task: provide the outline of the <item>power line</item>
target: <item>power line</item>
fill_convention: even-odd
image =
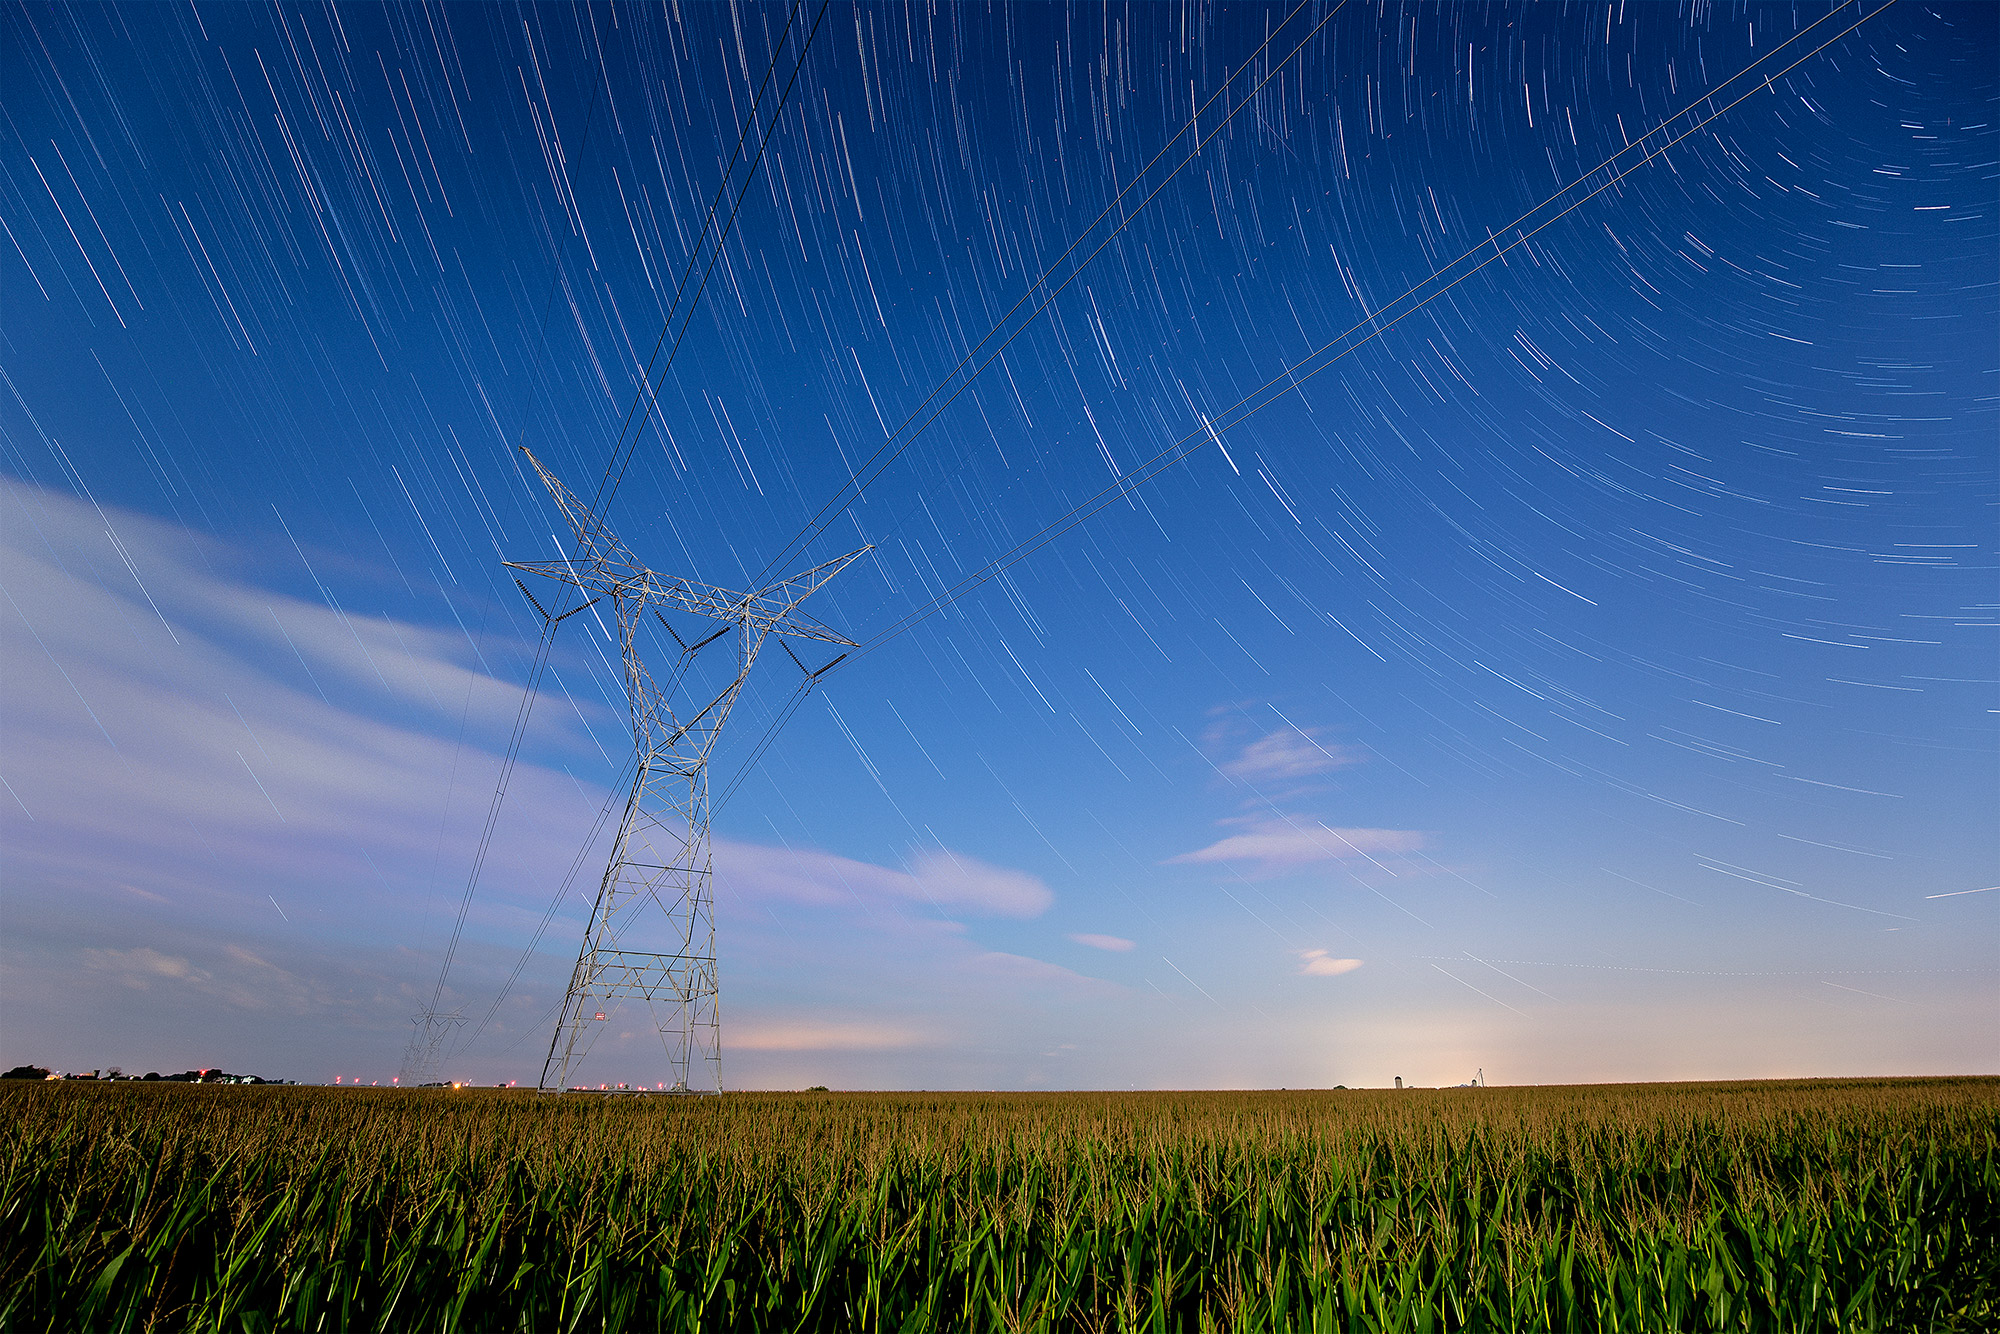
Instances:
[[[680,347],[702,301],[702,292],[708,291],[708,281],[722,255],[722,248],[736,225],[736,217],[764,159],[764,147],[778,130],[778,120],[784,116],[784,106],[792,97],[792,86],[798,82],[798,75],[806,66],[806,56],[812,52],[812,40],[820,31],[820,21],[825,19],[828,0],[820,0],[820,9],[812,20],[812,27],[792,67],[792,73],[778,99],[778,108],[770,117],[770,128],[766,128],[750,161],[750,168],[744,172],[744,183],[730,206],[730,214],[716,234],[716,243],[708,255],[708,264],[702,268],[702,281],[696,287],[685,318],[680,319],[680,332],[674,333],[674,346],[669,348],[657,382],[652,375],[652,363],[659,356],[680,305],[680,291],[685,288],[710,227],[736,165],[736,155],[732,157],[720,185],[716,187],[716,197],[708,206],[708,220],[702,224],[702,235],[694,243],[694,250],[688,254],[688,264],[680,276],[680,288],[674,289],[674,306],[668,310],[668,316],[646,365],[646,374],[640,378],[640,389],[626,415],[626,425],[618,430],[618,444],[612,447],[612,457],[604,469],[604,480],[600,480],[596,494],[590,498],[590,514],[602,524],[628,468],[632,465],[632,454],[638,450],[638,439],[644,432],[660,399],[657,385],[666,383],[666,373],[674,367],[674,358],[680,355]],[[744,120],[744,138],[748,138],[749,127],[756,119],[756,109],[764,96],[764,86],[768,86],[772,72],[778,68],[778,52],[774,50],[770,66]],[[778,35],[778,50],[784,49],[784,37],[792,28],[792,18],[786,18],[785,30]],[[637,426],[632,426],[632,412],[637,412],[644,405]],[[742,154],[742,137],[736,145],[736,154]],[[798,4],[793,4],[792,17],[798,15]],[[611,469],[616,463],[616,475]],[[625,456],[620,461],[620,451]]]
[[[696,309],[759,165],[766,146],[779,121],[827,7],[826,0],[823,0],[767,128],[760,139],[741,186],[717,235],[685,317],[678,317],[681,299],[706,241],[776,67],[778,53],[781,51],[799,12],[800,4],[794,5],[776,44],[773,57],[755,96],[722,181],[711,203],[695,246],[682,273],[661,334],[642,374],[640,390],[635,395],[610,459],[589,507],[592,525],[602,525],[636,448],[637,442],[657,405],[657,383],[653,370],[678,317],[679,328],[656,379],[662,382],[676,357]],[[852,503],[873,478],[895,461],[924,430],[1059,294],[1078,277],[1086,266],[1129,226],[1142,210],[1200,153],[1201,148],[1218,134],[1292,61],[1304,47],[1345,5],[1342,0],[1308,32],[1287,56],[1269,71],[1247,95],[1229,110],[1228,115],[1195,144],[1194,148],[1028,316],[1027,319],[864,481],[856,487],[855,496],[841,502],[838,495],[828,505],[838,505],[830,514],[824,506],[802,534],[806,543]],[[1245,61],[1226,79],[1180,130],[1166,141],[1150,161],[1079,234],[1066,250],[1049,264],[991,331],[970,349],[953,370],[913,409],[898,431],[892,434],[863,467],[864,473],[878,460],[900,432],[922,413],[924,409],[1006,324],[1007,321],[1087,238],[1096,225],[1108,217],[1128,194],[1142,182],[1147,173],[1189,129],[1198,127],[1201,113],[1212,105],[1245,70],[1247,70],[1310,0],[1302,0]],[[446,971],[447,973],[461,933],[470,899],[491,841],[543,664],[545,663],[553,635],[548,632],[560,617],[551,618],[538,645],[534,667],[475,860],[472,880],[468,883],[437,993],[440,999]],[[817,682],[820,675],[809,676],[781,710],[724,792],[718,806],[728,801]],[[758,582],[801,542],[796,538],[767,567]],[[486,1026],[499,1002],[494,1002],[473,1037]],[[513,978],[503,987],[501,999],[511,989]],[[567,614],[567,589],[562,614]],[[579,537],[580,546],[587,538]]]
[[[546,614],[542,633],[539,638],[501,766],[494,793],[482,830],[449,942],[446,949],[431,1007],[433,1014],[442,998],[442,993],[461,938],[473,895],[483,871],[532,710],[552,645],[555,626],[576,608],[568,608],[568,589],[556,615]],[[688,313],[660,372],[663,378],[678,351],[720,252],[730,233],[745,194],[802,68],[829,0],[823,0],[811,31],[807,36],[772,118],[770,126],[759,141],[744,184],[721,228],[715,232],[715,242],[700,282],[689,300]],[[700,256],[701,243],[708,238],[715,216],[762,100],[777,66],[803,0],[794,5],[772,54],[766,73],[740,132],[737,148],[711,205],[701,233],[686,265],[654,352],[655,360],[677,316],[689,276]],[[607,507],[616,488],[612,470],[616,464],[616,478],[622,479],[638,437],[633,433],[630,445],[626,444],[626,431],[622,430],[614,447],[598,492],[602,507],[595,500],[592,508],[593,522],[601,525],[603,507]],[[643,402],[655,398],[652,392],[652,364],[649,360],[632,408],[627,415],[628,424]],[[581,532],[576,536],[580,547],[588,541],[589,534]],[[601,90],[603,69],[600,61],[599,73]],[[641,431],[646,419],[642,417],[640,423]],[[625,459],[619,462],[621,449]],[[544,337],[547,314],[545,310]]]
[[[1386,304],[1371,312],[1355,324],[1234,403],[1215,418],[1202,417],[1202,424],[1165,448],[1154,457],[1121,475],[1108,487],[1086,501],[1081,503],[1017,545],[950,587],[944,593],[901,617],[851,656],[825,667],[802,683],[788,702],[781,710],[743,768],[733,778],[717,805],[727,802],[820,678],[885,645],[1139,487],[1213,440],[1218,442],[1223,431],[1231,430],[1276,401],[1283,395],[1297,389],[1314,376],[1326,370],[1341,359],[1385,334],[1388,331],[1481,271],[1733,109],[1757,90],[1754,86],[1658,146],[1647,151],[1639,160],[1619,171],[1528,231],[1520,230],[1523,223],[1566,196],[1583,187],[1599,172],[1611,167],[1635,150],[1669,130],[1672,125],[1705,104],[1710,104],[1720,92],[1754,72],[1858,0],[1847,0],[1567,186],[1518,216],[1514,221],[1504,226],[1499,234],[1489,233],[1488,239],[1470,248]],[[1028,316],[1028,320],[1008,337],[865,481],[857,473],[848,484],[854,487],[854,495],[841,501],[845,486],[828,505],[838,505],[831,513],[825,508],[800,532],[807,543],[830,522],[832,518],[847,508],[882,471],[904,452],[945,407],[948,406],[997,355],[1025,330],[1027,322],[1030,322],[1100,253],[1219,130],[1220,126],[1198,141],[1195,151],[1174,168],[1174,172],[1142,200],[1134,211]],[[1094,220],[1059,258],[1054,261],[984,339],[945,377],[892,434],[862,468],[865,473],[905,428],[920,415],[924,409],[973,358],[982,347],[1004,326],[1008,318],[1042,286],[1044,286],[1050,273],[1083,242],[1084,238],[1144,176],[1166,151],[1164,147],[1099,217]],[[1761,86],[1770,89],[1772,80],[1789,72],[1858,28],[1884,7],[1868,13],[1773,74],[1762,75]],[[1469,258],[1484,255],[1478,262],[1390,318],[1385,315],[1429,286],[1438,283]],[[608,467],[606,475],[610,492],[615,493],[617,482],[622,479],[625,466],[629,465],[632,449],[636,446],[636,434],[628,446],[621,432],[620,446],[625,454],[615,476]],[[1228,113],[1233,118],[1276,75],[1276,69]],[[741,205],[744,191],[739,191],[720,237],[726,236]],[[1301,47],[1331,19],[1331,13],[1309,32],[1286,60],[1288,63]],[[603,508],[594,502],[590,513],[594,522],[601,522]],[[686,322],[683,323],[672,352],[669,353],[669,365],[686,331]],[[704,288],[716,258],[712,254],[701,279]],[[603,498],[604,507],[608,507],[609,497],[604,484],[600,484],[599,496]],[[763,146],[770,137],[770,131],[760,141],[757,156],[761,160]],[[657,394],[651,394],[645,413],[649,417]],[[787,545],[786,552],[799,543],[797,536]],[[1503,245],[1502,238],[1510,231],[1516,234]],[[648,391],[652,390],[650,374],[645,384]],[[701,287],[696,288],[695,299],[699,300]],[[1368,332],[1357,338],[1354,335],[1365,329]],[[795,80],[799,71],[796,66],[792,78]],[[786,96],[789,96],[790,82],[786,85]],[[1179,133],[1168,144],[1180,139]],[[488,1011],[488,1019],[497,1008]],[[1215,100],[1213,96],[1204,108]],[[815,21],[814,30],[816,33],[818,20]],[[779,114],[783,113],[781,99]],[[645,421],[639,422],[642,431]],[[747,179],[743,190],[747,191]],[[664,343],[665,331],[661,334]],[[824,3],[820,14],[823,16]],[[752,172],[756,169],[753,161]]]
[[[473,893],[483,870],[520,747],[524,737],[541,676],[545,670],[555,622],[551,620],[545,623],[504,755],[492,802],[482,830],[454,926],[442,962],[432,1004],[433,1011],[441,1001],[443,989],[460,942]]]
[[[1169,149],[1192,128],[1198,128],[1200,117],[1266,49],[1311,0],[1302,0],[1271,31],[1263,41],[1160,148],[1113,199],[1028,286],[1021,296],[937,383],[851,477],[765,566],[758,577],[760,583],[791,553],[806,546],[862,495],[866,488],[894,463],[930,425],[1090,264],[1224,127],[1272,81],[1346,4],[1342,0],[1226,115],[1071,273],[1022,322],[1018,328],[886,459],[881,458],[898,437],[1004,327],[1056,270],[1144,179]],[[712,809],[719,811],[735,793],[830,665],[804,681],[759,739]],[[848,486],[854,487],[854,495],[841,499]]]
[[[1503,235],[1510,230],[1517,227],[1535,214],[1561,198],[1566,194],[1586,183],[1599,171],[1605,170],[1627,154],[1640,147],[1653,137],[1682,117],[1692,112],[1704,103],[1712,101],[1717,95],[1738,81],[1753,73],[1759,65],[1771,60],[1790,46],[1805,37],[1821,24],[1829,21],[1832,17],[1859,0],[1843,0],[1827,13],[1773,47],[1734,75],[1707,91],[1699,98],[1677,112],[1664,119],[1650,131],[1636,139],[1629,142],[1622,148],[1580,176],[1570,184],[1555,192],[1521,214],[1512,221],[1499,228],[1497,233],[1492,229],[1488,229],[1487,240],[1476,243],[1464,251],[1457,257],[1433,271],[1430,275],[1409,287],[1397,297],[1386,303],[1367,315],[1344,332],[1340,337],[1346,337],[1365,327],[1379,318],[1382,313],[1449,271],[1465,260],[1486,250],[1497,243],[1494,239],[1496,235]],[[877,539],[878,544],[888,536],[894,533],[916,513],[916,509],[912,507],[903,516],[887,527]],[[1840,37],[1836,37],[1816,48],[1809,54],[1780,71],[1777,75],[1765,76],[1765,82],[1767,86],[1770,78],[1781,76],[1799,63],[1822,50],[1833,41],[1837,41]],[[1250,395],[1233,407],[1225,411],[1225,416],[1228,411],[1234,411],[1234,407],[1240,407],[1243,402],[1257,393],[1269,388],[1292,373],[1288,370]],[[1304,360],[1309,361],[1325,350],[1324,346]],[[1867,18],[1887,7],[1886,3],[1872,13],[1864,17],[1861,21],[1865,22]],[[1838,35],[1843,37],[1848,32],[1859,26],[1858,22]],[[1128,477],[1141,470],[1148,465],[1141,465],[1141,468],[1120,476]],[[954,477],[958,471],[962,471],[970,464],[961,464],[959,469],[953,471]],[[1118,480],[1114,479],[1113,488],[1118,487]],[[1606,184],[1616,184],[1615,180]],[[1198,431],[1190,435],[1200,435]],[[1113,496],[1114,501],[1120,496]],[[1357,342],[1356,347],[1362,345]],[[921,504],[921,497],[917,503]],[[1730,106],[1736,105],[1733,101]],[[1601,193],[1601,190],[1593,193]],[[1585,201],[1579,200],[1579,204]],[[1551,223],[1556,220],[1550,219]],[[1743,100],[1739,97],[1737,101]]]
[[[1761,82],[1642,157],[1531,230],[1520,232],[1504,246],[1492,235],[1256,389],[1212,419],[1204,416],[1202,426],[1184,435],[1144,463],[1120,475],[1112,484],[923,605],[900,618],[849,657],[843,668],[883,646],[1204,446],[1411,316],[1721,116],[1752,95],[1827,48],[1888,7],[1884,4],[1776,72],[1762,76]],[[1669,127],[1674,121],[1715,97],[1713,91],[1507,225],[1502,231],[1517,230],[1522,222],[1584,184],[1600,170]],[[1386,322],[1383,313],[1439,279],[1464,260],[1490,250],[1489,256]],[[1789,40],[1717,88],[1727,87],[1791,44]],[[1847,0],[1790,40],[1796,39],[1859,0]],[[1371,326],[1367,334],[1330,356],[1325,355],[1358,330]]]
[[[517,441],[525,438],[538,376],[534,374],[546,349],[553,298],[559,286],[568,242],[567,235],[552,256],[551,274],[536,344],[524,382]],[[427,1036],[435,1039],[436,1015],[445,979],[462,930],[471,890],[469,885],[458,913],[430,1008],[416,1019],[419,1026],[404,1064],[407,1074],[412,1060]],[[579,156],[587,146],[594,123],[595,111],[602,94],[606,70],[600,53],[591,97],[575,151]],[[511,760],[504,763],[500,783],[489,812],[488,824],[497,816],[502,792],[511,772]],[[530,675],[530,683],[538,681],[546,656],[546,646],[539,646]],[[510,752],[518,746],[516,736],[525,725],[525,713],[518,710],[514,734],[510,734]],[[531,708],[532,684],[524,690],[522,710]],[[477,862],[482,863],[490,834],[483,833]]]
[[[1158,150],[1113,199],[1027,287],[1021,296],[936,384],[851,477],[765,566],[757,578],[766,579],[792,551],[802,549],[861,497],[867,487],[892,465],[938,417],[1096,258],[1221,130],[1272,81],[1346,4],[1342,0],[1226,115],[1123,220],[1027,317],[886,460],[881,457],[924,410],[1004,327],[1056,270],[1141,182],[1173,145],[1192,129],[1198,129],[1200,117],[1252,65],[1311,0],[1302,0],[1267,35],[1265,39]],[[740,787],[830,664],[804,682],[768,727],[713,808],[718,811]],[[853,486],[854,494],[842,500],[848,486]]]
[[[595,819],[557,888],[534,933],[502,987],[478,1023],[459,1045],[461,1049],[472,1046],[495,1017],[544,936],[582,867],[591,847],[603,829],[625,783],[633,761],[629,758],[612,782],[610,790]]]
[[[807,676],[779,711],[720,795],[712,804],[711,816],[720,811],[755,769],[758,763],[822,676],[833,668],[831,664],[819,673]]]
[[[802,549],[859,499],[867,487],[894,463],[957,397],[961,395],[1108,246],[1125,231],[1150,202],[1271,82],[1338,13],[1347,0],[1340,0],[1264,78],[1216,124],[1151,192],[1035,307],[1012,333],[898,446],[896,440],[952,382],[1034,294],[1091,233],[1145,177],[1175,143],[1192,128],[1198,129],[1201,114],[1268,48],[1277,35],[1307,4],[1297,5],[1262,43],[1161,148],[1118,194],[1030,284],[1017,301],[912,410],[840,489],[765,566],[758,580],[765,578],[797,549]]]
[[[1467,250],[1223,411],[1140,465],[1119,476],[1111,485],[908,614],[820,675],[841,671],[923,622],[1191,454],[1391,328],[1727,112],[1758,90],[1752,88],[1618,173],[1556,215],[1501,247],[1495,233]],[[1858,1],[1846,0],[1632,142],[1500,228],[1500,234],[1511,231],[1670,127]],[[722,800],[734,793],[795,712],[808,684],[761,738],[750,761],[733,778]],[[1382,315],[1467,260],[1490,249],[1493,254],[1384,324]],[[1840,40],[1887,7],[1885,3],[1775,73],[1762,76],[1762,88]],[[1370,324],[1375,326],[1368,334],[1300,376],[1297,371]]]

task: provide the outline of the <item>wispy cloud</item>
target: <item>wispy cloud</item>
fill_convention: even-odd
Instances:
[[[203,950],[201,960],[143,945],[130,948],[83,948],[76,955],[86,971],[132,990],[155,994],[148,1003],[175,1009],[211,1010],[217,1000],[240,1011],[327,1015],[335,1006],[334,996],[323,980],[294,973],[242,946],[227,942]]]
[[[0,837],[8,846],[9,931],[0,934],[9,1017],[54,1059],[130,1060],[217,1063],[308,1078],[368,1061],[393,1071],[410,1017],[431,986],[520,686],[488,674],[460,635],[265,593],[238,573],[254,558],[154,518],[112,510],[108,518],[146,583],[137,587],[93,510],[61,494],[7,482],[0,530],[0,672],[6,683],[5,769],[23,802],[0,799]],[[893,1085],[945,1077],[962,1086],[1017,1080],[1010,1036],[1123,991],[1050,961],[994,950],[966,923],[1039,917],[1056,897],[1036,874],[931,844],[887,865],[820,849],[717,839],[718,916],[730,996],[731,1081],[784,1083],[793,1073]],[[480,1007],[515,966],[604,794],[590,770],[534,761],[596,755],[561,700],[537,713],[534,758],[520,762],[445,998]],[[553,924],[467,1067],[515,1076],[545,1037],[543,1013],[562,992],[607,836],[600,836],[581,882],[555,903]],[[622,1078],[661,1060],[657,1040],[639,1017],[601,1047]],[[87,976],[87,998],[62,998],[59,978]],[[484,700],[508,697],[500,728]]]
[[[1226,774],[1252,782],[1278,782],[1302,779],[1361,762],[1366,756],[1359,750],[1320,740],[1315,732],[1288,726],[1269,733],[1243,747],[1237,755],[1217,766]]]
[[[1095,949],[1114,952],[1126,952],[1135,948],[1135,941],[1111,935],[1088,933],[1073,933],[1068,938],[1073,942]]]
[[[1007,984],[1036,988],[1041,994],[1055,997],[1093,993],[1102,994],[1121,990],[1115,985],[1044,960],[1015,954],[994,951],[979,954],[968,962],[965,972]]]
[[[1311,976],[1335,976],[1345,974],[1361,967],[1364,962],[1360,959],[1331,957],[1328,951],[1320,948],[1297,952],[1302,961],[1298,970],[1300,974]]]
[[[492,771],[480,740],[512,723],[521,688],[484,672],[458,631],[351,615],[261,590],[228,574],[250,562],[243,554],[156,519],[112,510],[116,547],[98,511],[69,497],[15,482],[4,485],[0,546],[7,600],[0,602],[0,658],[7,681],[7,768],[35,822],[11,840],[16,876],[118,886],[146,901],[222,894],[221,864],[271,877],[247,898],[259,906],[272,888],[380,885],[380,878],[357,851],[364,842],[381,867],[429,867],[439,855],[440,811],[455,782],[461,804]],[[538,796],[514,811],[519,833],[551,828],[579,801],[560,772],[522,775]],[[534,726],[536,740],[572,754],[589,743],[563,732],[560,712],[545,708]]]
[[[1372,860],[1381,855],[1414,851],[1422,846],[1423,836],[1419,831],[1369,828],[1336,828],[1317,821],[1262,821],[1246,832],[1232,835],[1207,846],[1168,859],[1169,863],[1186,864],[1221,863],[1252,863],[1267,871],[1279,871],[1300,865],[1353,859]]]
[[[205,984],[211,977],[206,971],[196,968],[188,958],[166,954],[149,947],[142,946],[130,950],[88,949],[81,952],[85,966],[102,973],[133,989],[144,990],[160,979]]]
[[[962,853],[930,848],[913,854],[907,872],[821,851],[725,841],[716,842],[716,867],[726,889],[749,895],[811,905],[851,903],[861,907],[881,903],[927,905],[940,911],[1020,918],[1036,917],[1052,904],[1054,896],[1042,881],[1028,873],[990,865]]]
[[[987,864],[962,854],[941,849],[921,851],[912,857],[912,874],[927,897],[943,906],[960,906],[982,912],[1014,917],[1034,917],[1045,911],[1053,901],[1053,894],[1041,880],[1029,874]]]

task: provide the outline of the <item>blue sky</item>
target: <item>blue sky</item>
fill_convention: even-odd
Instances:
[[[731,1086],[1108,1087],[1514,1082],[1988,1071],[2000,1057],[1995,733],[1996,12],[1988,5],[1471,8],[1342,6],[939,9],[770,7],[12,7],[4,17],[4,549],[2,1060],[388,1080],[438,976],[540,628],[499,561],[551,559],[559,518],[513,452],[522,443],[582,491],[630,444],[610,522],[654,569],[735,587],[875,542],[810,608],[867,647],[812,694],[715,817],[726,1084]],[[587,614],[560,633],[444,995],[482,1025],[450,1058],[462,1078],[535,1079],[606,849],[586,840],[628,745],[611,646]],[[765,154],[642,431],[620,429],[772,52]],[[825,529],[787,546],[1044,271],[1094,259]],[[900,620],[1181,439],[1210,443],[895,638]],[[767,655],[716,761],[719,795],[795,688],[798,668]],[[612,1021],[590,1077],[652,1082],[665,1066],[638,1024]]]

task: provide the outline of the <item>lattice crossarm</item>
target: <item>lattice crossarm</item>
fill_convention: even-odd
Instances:
[[[502,564],[507,568],[552,579],[578,587],[598,596],[616,594],[623,585],[617,577],[595,564],[554,560],[550,561],[507,561]]]
[[[670,579],[647,570],[631,586],[636,596],[642,595],[649,604],[670,606],[719,620],[762,625],[776,633],[853,647],[854,642],[794,609],[813,589],[786,589],[783,597],[740,593],[684,579]]]
[[[622,559],[636,565],[636,560],[611,531],[601,517],[596,515],[524,445],[521,450],[564,516],[579,547],[578,562],[601,562]]]
[[[779,623],[791,618],[796,607],[833,577],[855,561],[874,550],[871,544],[766,586],[749,599],[772,612],[772,628],[781,633],[802,633]],[[817,638],[833,634],[810,617],[798,617],[803,629],[816,629],[822,633],[806,636]],[[850,643],[836,637],[835,642]]]
[[[792,609],[786,609],[764,621],[770,632],[794,638],[812,640],[852,648],[858,646],[856,642],[836,632],[810,616]]]
[[[630,576],[630,586],[635,597],[643,598],[647,604],[672,607],[718,620],[733,622],[741,620],[745,595],[691,580],[664,576],[643,567],[635,567]]]

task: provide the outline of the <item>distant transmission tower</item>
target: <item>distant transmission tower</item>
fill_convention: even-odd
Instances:
[[[412,1020],[414,1028],[398,1076],[397,1084],[414,1086],[435,1074],[440,1050],[446,1039],[465,1023],[465,1018],[460,1011],[443,1012],[432,1007],[424,1007]]]
[[[741,593],[684,579],[662,577],[646,567],[527,449],[522,449],[573,530],[578,554],[571,560],[504,563],[510,568],[575,585],[589,599],[571,615],[599,602],[610,602],[620,640],[637,768],[541,1079],[543,1092],[567,1089],[571,1067],[586,1054],[610,1004],[624,998],[647,1001],[673,1067],[675,1091],[721,1088],[718,989],[713,913],[708,760],[764,642],[772,633],[854,648],[856,644],[795,609],[819,587],[872,548],[868,546],[753,592]],[[684,717],[671,704],[697,652],[735,630],[735,676],[706,702],[694,696]],[[680,647],[679,657],[664,684],[655,680],[641,658],[638,633],[648,610]],[[658,609],[672,608],[724,622],[721,629],[689,645]],[[554,618],[520,585],[545,618]]]

